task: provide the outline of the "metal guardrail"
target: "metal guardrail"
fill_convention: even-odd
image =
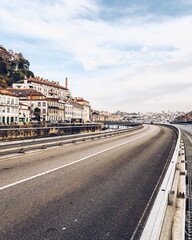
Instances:
[[[106,137],[112,136],[125,133],[130,132],[137,129],[140,129],[144,126],[139,126],[131,128],[117,130],[113,131],[107,131],[90,133],[71,135],[62,136],[43,138],[29,139],[17,141],[9,142],[4,142],[0,143],[0,154],[3,153],[5,154],[6,152],[10,154],[11,150],[12,151],[19,153],[24,153],[28,150],[32,148],[35,149],[45,149],[52,145],[57,145],[61,146],[65,144],[81,142],[82,141],[93,140],[97,138]]]
[[[172,233],[172,229],[168,229],[169,233],[168,232],[169,237],[168,238],[164,237],[162,237],[162,233],[164,225],[165,218],[168,207],[177,196],[178,182],[174,182],[176,177],[177,171],[177,167],[180,150],[181,134],[180,130],[178,128],[178,137],[176,147],[165,176],[155,200],[154,204],[152,208],[149,216],[141,236],[140,240],[161,240],[159,239],[165,240],[172,239],[174,238],[169,238]],[[182,236],[180,236],[179,240],[184,240],[184,225],[183,223]],[[172,223],[173,219],[169,219],[169,221],[172,227]],[[174,217],[171,214],[172,218]]]

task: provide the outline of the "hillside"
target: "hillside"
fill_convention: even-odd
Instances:
[[[0,47],[0,88],[5,88],[11,85],[19,80],[24,79],[24,76],[30,77],[30,76],[34,77],[34,76],[33,72],[29,70],[30,63],[23,57],[22,53],[15,53],[11,50],[9,50],[5,49],[1,44]]]

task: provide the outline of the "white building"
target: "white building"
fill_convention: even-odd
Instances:
[[[38,77],[34,78],[30,77],[29,79],[26,79],[18,81],[17,83],[13,83],[12,87],[14,88],[29,89],[33,89],[37,91],[42,93],[44,95],[49,98],[61,98],[63,99],[71,96],[70,90],[68,88],[68,80],[66,77],[65,87],[62,86],[57,82],[45,80],[42,78]]]
[[[90,121],[90,112],[91,110],[89,102],[85,100],[84,99],[79,97],[80,98],[76,98],[77,103],[81,104],[83,106],[82,113],[82,119],[84,123],[87,123],[85,122]]]
[[[72,101],[73,107],[73,111],[72,122],[78,121],[82,122],[83,121],[82,117],[83,111],[83,105],[82,105],[75,101]]]
[[[64,120],[64,115],[65,103],[62,99],[54,98],[47,98],[48,104],[48,121],[54,122],[55,121],[63,122]]]
[[[20,102],[19,103],[19,122],[29,122],[30,120],[30,113],[29,106]]]
[[[4,123],[8,124],[6,123],[18,122],[19,112],[19,100],[18,96],[8,91],[1,89],[0,92],[0,122]]]
[[[20,102],[28,106],[30,110],[30,119],[34,119],[35,118],[39,121],[47,121],[48,119],[48,101],[46,97],[41,93],[39,92],[34,92],[22,97],[20,97]]]
[[[73,116],[73,104],[71,99],[66,99],[68,100],[64,100],[65,105],[64,118],[66,121],[71,121],[71,120]]]

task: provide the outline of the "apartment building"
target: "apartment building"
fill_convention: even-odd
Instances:
[[[30,111],[30,119],[36,119],[39,121],[47,121],[48,117],[48,103],[47,99],[42,93],[38,92],[32,92],[28,95],[26,95],[20,96],[20,100],[19,101],[24,104],[28,106]]]
[[[47,98],[48,108],[48,118],[47,116],[48,121],[54,122],[55,121],[59,121],[63,122],[65,117],[64,110],[65,112],[65,102],[63,100],[56,98]]]
[[[76,98],[75,97],[76,102],[82,105],[83,106],[82,115],[82,119],[84,123],[88,121],[90,121],[90,103],[82,98],[80,97]]]
[[[76,101],[74,100],[72,101],[73,107],[73,109],[72,122],[76,122],[77,121],[82,122],[82,117],[83,109],[84,109],[82,104],[80,104]]]
[[[73,103],[71,99],[66,99],[68,100],[64,100],[65,108],[64,114],[64,118],[65,120],[70,122],[73,117]]]
[[[10,92],[6,90],[1,89],[0,92],[0,122],[8,124],[14,122],[18,122],[19,110],[19,98],[17,95]]]
[[[29,106],[20,102],[19,103],[19,122],[29,122],[30,120],[30,111]]]
[[[26,79],[18,81],[17,83],[13,83],[12,87],[14,88],[25,89],[32,89],[42,93],[44,95],[49,98],[59,98],[64,99],[71,96],[70,90],[68,88],[68,80],[66,77],[65,82],[65,87],[62,86],[58,83],[60,82],[49,81],[39,77],[34,78],[30,77],[29,79]]]

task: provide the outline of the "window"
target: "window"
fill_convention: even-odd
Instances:
[[[7,98],[7,104],[10,104],[10,98]]]
[[[14,99],[12,97],[11,101],[11,105],[14,105]]]
[[[46,109],[43,109],[43,113],[46,113]]]
[[[43,102],[43,106],[45,107],[46,106],[46,102]]]
[[[41,106],[41,102],[38,102],[38,106]]]
[[[10,113],[10,108],[8,106],[7,111],[7,113]]]

